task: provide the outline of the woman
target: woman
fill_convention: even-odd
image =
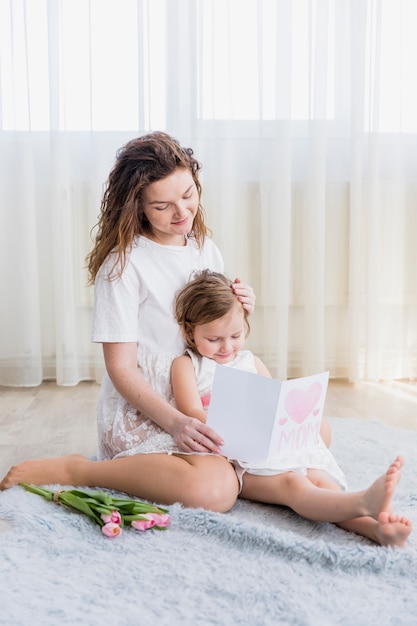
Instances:
[[[182,502],[185,506],[202,507],[222,512],[233,506],[238,494],[238,482],[232,466],[219,454],[222,442],[220,437],[203,423],[178,411],[172,400],[169,378],[171,361],[183,352],[184,344],[173,314],[174,295],[189,279],[192,272],[206,268],[223,272],[223,261],[217,248],[211,240],[200,201],[201,187],[198,176],[200,167],[191,150],[183,147],[173,137],[161,132],[155,132],[130,141],[121,149],[111,172],[103,199],[95,244],[88,257],[89,281],[95,285],[93,341],[102,342],[106,371],[100,392],[98,410],[99,460],[94,462],[80,455],[72,455],[56,459],[26,461],[12,468],[0,484],[1,490],[22,482],[38,484],[57,483],[112,488],[160,503]],[[253,311],[255,297],[251,288],[236,279],[233,288],[243,307]]]

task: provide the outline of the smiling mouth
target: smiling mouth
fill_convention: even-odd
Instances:
[[[172,222],[174,226],[180,226],[185,225],[188,221],[188,217],[185,218],[181,220],[176,222]]]

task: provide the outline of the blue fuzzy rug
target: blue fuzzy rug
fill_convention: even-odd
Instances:
[[[84,516],[69,512],[17,487],[0,494],[0,519],[8,521],[8,528],[0,534],[0,624],[6,626],[59,626],[132,625],[307,626],[409,626],[417,623],[417,433],[387,427],[376,421],[332,418],[333,452],[347,475],[350,489],[363,488],[384,471],[399,452],[406,458],[402,479],[395,494],[394,509],[412,518],[415,529],[404,549],[381,548],[362,538],[329,524],[311,523],[282,508],[241,501],[227,514],[217,514],[198,509],[185,509],[178,505],[170,507],[172,525],[166,532],[148,531],[141,533],[128,529],[117,539],[104,538],[99,529]]]

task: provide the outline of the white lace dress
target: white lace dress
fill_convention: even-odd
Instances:
[[[134,244],[121,278],[116,280],[108,280],[107,276],[112,263],[111,256],[101,269],[96,279],[94,292],[93,341],[102,343],[109,342],[136,342],[138,346],[137,357],[138,366],[145,378],[162,397],[173,403],[170,381],[170,368],[173,359],[184,352],[184,344],[173,313],[174,296],[189,280],[194,271],[208,268],[219,272],[223,272],[223,261],[219,251],[211,240],[207,240],[200,251],[192,238],[183,246],[168,246],[158,244],[140,236]],[[97,410],[98,448],[97,457],[103,459],[153,452],[180,452],[170,434],[139,412],[121,397],[105,373],[101,386]]]
[[[144,453],[163,452],[167,453],[182,452],[176,445],[171,435],[133,407],[115,390],[107,375],[102,383],[98,406],[98,414],[99,458],[114,458]],[[138,352],[138,364],[144,376],[157,392],[169,401],[173,403],[169,381],[171,364],[176,355],[167,353],[156,355],[149,353]]]

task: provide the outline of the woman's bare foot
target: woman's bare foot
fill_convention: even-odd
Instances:
[[[73,485],[79,484],[76,480],[76,469],[81,462],[88,461],[87,457],[76,454],[61,457],[46,459],[41,459],[24,461],[12,467],[0,483],[0,491],[12,487],[21,483],[28,483],[38,485],[52,484]]]
[[[395,460],[389,467],[386,473],[375,481],[364,493],[364,499],[366,510],[365,514],[370,516],[379,521],[379,514],[383,512],[390,514],[392,511],[391,502],[397,485],[401,477],[401,471],[404,461],[402,457],[398,456]]]
[[[407,539],[411,532],[412,528],[411,520],[404,516],[397,515],[392,513],[381,512],[378,518],[378,526],[376,531],[376,535],[381,546],[402,547],[405,545]]]

